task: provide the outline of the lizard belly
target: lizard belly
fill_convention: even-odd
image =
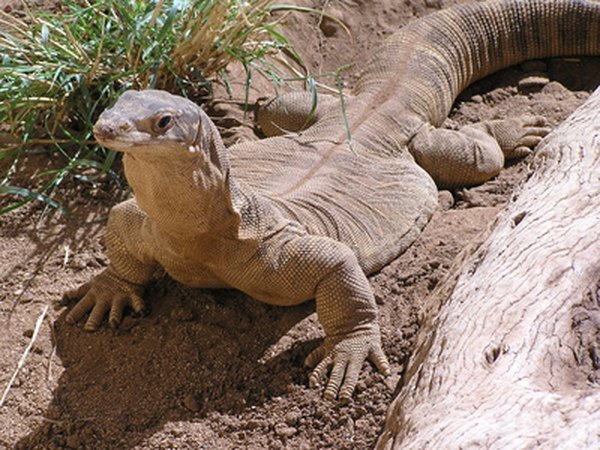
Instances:
[[[183,259],[170,257],[164,254],[158,261],[172,278],[186,286],[198,288],[235,288],[264,303],[277,306],[290,306],[300,304],[315,297],[311,293],[298,291],[290,292],[282,292],[281,287],[273,283],[264,284],[269,277],[259,271],[245,272],[242,267],[230,267],[221,272],[209,267],[198,261],[191,262]]]
[[[264,260],[261,256],[262,251],[257,251],[255,246],[233,239],[199,239],[195,242],[191,241],[184,242],[163,237],[159,246],[161,250],[156,259],[171,277],[186,286],[200,288],[232,288],[237,289],[262,302],[277,306],[290,306],[297,305],[314,298],[314,286],[310,283],[287,283],[289,277],[284,269],[274,267],[269,259]]]
[[[290,306],[299,304],[314,298],[314,290],[306,285],[301,288],[287,286],[283,288],[281,278],[286,276],[260,261],[255,247],[234,239],[222,239],[204,236],[188,240],[180,240],[160,232],[157,228],[153,227],[152,232],[155,245],[155,259],[173,279],[187,286],[197,288],[235,288],[264,303],[279,306]]]

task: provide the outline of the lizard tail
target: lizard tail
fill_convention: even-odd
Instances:
[[[366,67],[354,90],[354,95],[369,94],[382,97],[381,104],[390,102],[407,106],[408,111],[438,127],[446,118],[457,95],[472,82],[502,68],[530,59],[558,56],[600,55],[600,2],[595,0],[492,0],[487,2],[462,5],[432,14],[410,24],[388,38]]]

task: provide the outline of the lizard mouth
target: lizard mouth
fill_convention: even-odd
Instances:
[[[119,140],[109,139],[99,139],[97,136],[96,139],[99,144],[112,150],[122,152],[126,152],[130,149],[134,147],[134,144],[130,142],[124,142]]]
[[[123,133],[109,126],[103,126],[96,124],[93,131],[96,139],[101,145],[116,151],[125,152],[133,148],[143,146],[149,146],[152,142],[152,138],[144,133],[135,132],[129,129],[127,133]]]

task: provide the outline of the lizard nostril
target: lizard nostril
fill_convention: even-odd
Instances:
[[[104,124],[97,122],[94,127],[93,130],[94,135],[98,141],[103,141],[110,140],[114,138],[116,134],[113,126],[108,124]]]
[[[103,121],[99,120],[94,126],[93,131],[94,135],[98,141],[102,141],[113,140],[119,136],[124,134],[132,129],[132,125],[129,121],[115,124],[108,121]]]
[[[118,127],[118,131],[121,132],[126,132],[131,131],[133,127],[132,125],[129,121],[121,123]]]

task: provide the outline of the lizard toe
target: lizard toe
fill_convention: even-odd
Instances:
[[[331,370],[330,376],[328,381],[323,395],[326,400],[332,400],[336,398],[341,385],[345,377],[346,369],[348,363],[346,355],[338,355],[335,359],[333,366]]]
[[[122,320],[124,308],[128,305],[129,301],[127,297],[123,296],[118,298],[114,300],[110,308],[108,323],[111,328],[116,329]]]
[[[376,345],[370,350],[369,355],[369,359],[383,375],[388,376],[391,374],[391,370],[389,362],[387,358],[380,345]]]
[[[362,361],[354,360],[350,360],[346,368],[346,372],[345,376],[344,381],[339,391],[339,400],[346,402],[350,401],[354,392],[359,376],[362,366]]]
[[[111,302],[104,299],[100,299],[96,301],[92,310],[89,317],[84,326],[84,331],[93,331],[97,330],[105,314],[110,310],[111,306]]]
[[[65,319],[67,323],[72,325],[76,323],[89,311],[93,308],[96,302],[94,295],[91,293],[85,295],[73,308],[67,315]]]
[[[329,356],[319,362],[316,366],[312,372],[309,377],[309,387],[314,388],[320,387],[323,379],[325,379],[326,375],[330,368],[333,362],[331,357]]]
[[[91,282],[89,281],[76,288],[68,290],[64,293],[60,303],[63,305],[68,305],[70,302],[81,299],[90,291],[91,287]]]
[[[315,368],[317,364],[323,360],[326,354],[326,350],[324,346],[320,344],[320,346],[313,350],[305,359],[304,363],[306,367],[311,368]]]
[[[138,295],[131,295],[129,298],[129,305],[133,310],[134,316],[138,317],[142,317],[148,315],[148,311],[142,297]]]

